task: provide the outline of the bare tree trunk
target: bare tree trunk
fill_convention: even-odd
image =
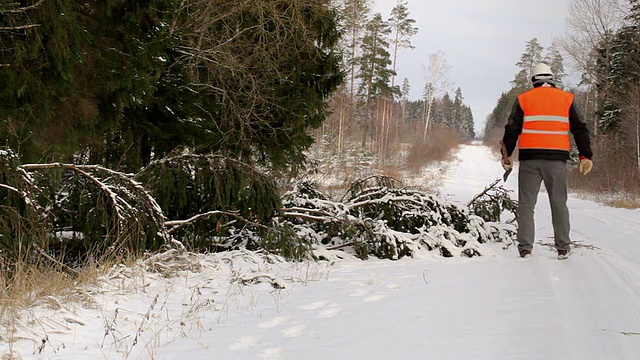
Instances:
[[[432,106],[433,101],[435,96],[431,93],[427,101],[425,101],[425,105],[426,111],[424,118],[425,118],[425,126],[424,130],[423,139],[425,142],[427,139],[427,134],[430,123],[430,117]]]
[[[340,112],[339,110],[338,129],[337,151],[339,154],[343,152],[344,132],[345,132],[344,128],[345,114],[345,104],[346,100],[344,94],[341,94],[339,106]]]

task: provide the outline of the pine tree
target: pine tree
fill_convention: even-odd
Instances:
[[[527,42],[524,53],[521,56],[520,61],[516,64],[521,70],[516,75],[514,79],[511,83],[513,87],[521,91],[528,89],[530,86],[531,73],[534,65],[542,61],[542,53],[544,49],[538,42],[537,38],[533,38]]]
[[[468,141],[472,140],[475,136],[473,118],[470,108],[463,103],[464,98],[462,95],[462,91],[459,86],[456,90],[453,104],[454,120],[455,128],[460,135],[462,141]]]
[[[394,73],[389,67],[392,62],[388,51],[389,43],[388,37],[391,31],[389,24],[382,19],[382,15],[377,12],[368,23],[366,27],[366,32],[363,40],[362,53],[358,60],[358,72],[357,77],[361,82],[358,90],[358,94],[365,113],[363,119],[363,130],[362,146],[365,145],[367,136],[370,132],[373,118],[373,109],[374,101],[384,96],[389,96],[393,91],[390,85],[390,78]]]
[[[358,60],[367,22],[369,18],[371,10],[370,0],[344,0],[344,4],[341,6],[342,14],[342,31],[344,35],[342,40],[345,54],[344,60],[348,73],[349,92],[352,106],[355,102],[357,73],[358,65]],[[353,117],[353,105],[351,108],[351,117]]]
[[[487,117],[484,130],[485,140],[493,141],[491,138],[494,131],[499,131],[507,122],[508,117],[511,112],[520,90],[513,88],[506,92],[503,92],[497,101],[496,105],[489,116]]]
[[[436,121],[450,129],[456,129],[456,114],[454,102],[447,91],[439,102],[438,111],[439,109],[439,119]]]
[[[406,120],[406,106],[408,101],[410,90],[410,84],[408,78],[404,78],[403,83],[401,89],[401,95],[402,117],[402,123],[405,124]]]
[[[461,136],[463,141],[471,141],[476,137],[475,130],[473,114],[471,109],[469,106],[463,105],[461,112],[461,130],[460,128]]]
[[[462,135],[462,114],[463,100],[462,91],[459,86],[454,93],[454,98],[452,107],[453,115],[453,125],[456,130]]]
[[[413,49],[414,47],[411,43],[411,37],[417,34],[418,28],[414,26],[415,20],[409,18],[409,13],[406,0],[397,0],[397,5],[392,9],[391,16],[389,20],[390,26],[392,30],[392,40],[393,54],[392,69],[395,73],[397,69],[397,62],[398,54],[400,49]],[[395,86],[395,74],[393,74],[391,80],[391,87]]]

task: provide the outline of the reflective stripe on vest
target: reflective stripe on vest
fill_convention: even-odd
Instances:
[[[518,141],[518,147],[521,149],[533,149],[570,150],[570,133],[569,112],[573,99],[573,95],[552,87],[538,87],[522,94],[518,98],[519,103],[524,113],[524,119],[522,133]]]

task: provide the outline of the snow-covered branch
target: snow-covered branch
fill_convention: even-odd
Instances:
[[[230,216],[242,221],[247,224],[262,228],[267,230],[268,227],[264,225],[250,221],[241,216],[237,212],[217,211],[211,211],[204,213],[195,215],[190,218],[185,220],[181,220],[165,221],[164,225],[170,228],[168,231],[170,234],[174,232],[178,229],[187,225],[192,224],[198,221],[212,216],[221,215]]]

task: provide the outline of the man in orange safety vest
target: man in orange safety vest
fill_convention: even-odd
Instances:
[[[570,253],[570,222],[567,204],[567,169],[566,162],[569,158],[570,148],[570,133],[574,138],[580,158],[579,171],[586,176],[593,167],[589,133],[587,126],[580,118],[573,104],[574,96],[569,93],[556,88],[553,73],[547,64],[541,63],[534,66],[531,76],[533,88],[519,95],[506,124],[503,141],[507,156],[502,160],[502,165],[505,170],[511,170],[513,163],[510,158],[517,145],[519,165],[518,182],[518,223],[517,238],[519,254],[523,258],[530,255],[533,248],[535,232],[534,221],[534,210],[542,181],[548,193],[551,210],[555,245],[559,259],[566,259]]]

